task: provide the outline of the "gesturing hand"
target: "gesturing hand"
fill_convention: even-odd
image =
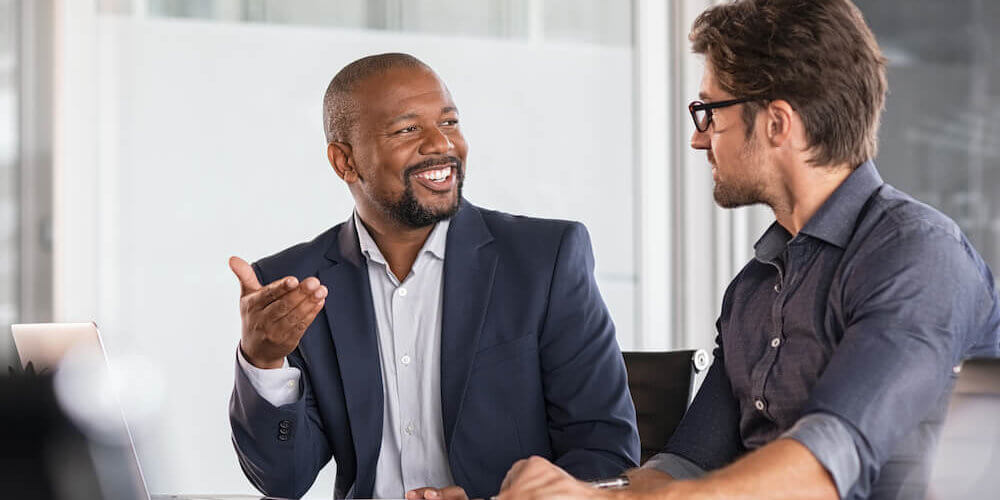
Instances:
[[[292,275],[261,286],[252,268],[246,261],[234,256],[230,258],[229,265],[240,282],[240,307],[242,327],[240,347],[246,359],[254,366],[265,369],[280,368],[284,362],[284,358],[296,348],[300,339],[324,305],[328,290],[313,276],[300,282]]]

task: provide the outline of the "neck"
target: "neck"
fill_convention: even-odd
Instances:
[[[786,175],[777,201],[771,205],[777,221],[781,225],[794,237],[834,192],[853,171],[847,164],[831,166],[816,166],[803,161],[785,169]]]
[[[434,225],[418,228],[408,227],[382,217],[373,216],[359,206],[358,211],[359,217],[389,265],[390,269],[400,282],[404,281],[409,274],[420,250],[426,241]]]

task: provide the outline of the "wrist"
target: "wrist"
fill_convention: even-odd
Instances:
[[[261,359],[258,357],[252,356],[243,346],[242,342],[241,340],[239,347],[240,352],[246,361],[256,368],[269,370],[270,369],[278,369],[284,367],[285,359],[284,357],[274,360]]]
[[[718,496],[713,493],[714,489],[710,484],[702,480],[678,480],[670,483],[664,491],[666,493],[662,498],[666,500],[671,500],[675,499],[680,500],[710,500],[718,498],[728,498],[725,496]]]

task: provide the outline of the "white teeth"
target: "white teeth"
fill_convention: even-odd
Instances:
[[[424,172],[418,175],[426,179],[437,182],[443,181],[445,179],[449,176],[451,169],[450,167],[446,167],[438,170]]]

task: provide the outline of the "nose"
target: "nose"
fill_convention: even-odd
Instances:
[[[696,128],[691,138],[690,144],[693,149],[700,150],[708,150],[711,146],[711,142],[709,134],[706,132],[700,132]]]
[[[452,150],[454,146],[449,137],[436,127],[430,127],[426,129],[419,152],[424,155],[443,154],[447,153]]]

